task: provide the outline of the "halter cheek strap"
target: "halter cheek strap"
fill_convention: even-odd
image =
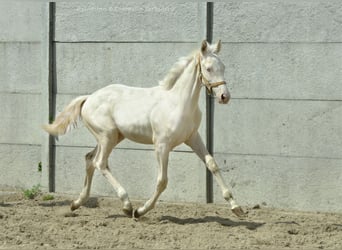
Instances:
[[[209,95],[212,95],[212,89],[221,85],[223,85],[227,83],[224,81],[222,81],[211,83],[206,79],[202,73],[202,70],[200,61],[200,57],[198,57],[199,76],[199,79],[206,88]]]
[[[208,95],[212,95],[212,89],[221,85],[223,85],[227,83],[224,81],[217,82],[211,83],[205,78],[201,72],[200,71],[199,78],[204,86],[206,87]]]

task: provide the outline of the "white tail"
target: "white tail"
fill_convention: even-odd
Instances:
[[[57,116],[55,120],[52,124],[44,125],[43,128],[45,130],[50,134],[55,136],[62,135],[63,135],[69,131],[73,128],[77,126],[77,121],[80,119],[81,111],[82,106],[88,97],[89,96],[80,96],[71,101],[69,105],[65,107],[65,109],[59,114]]]

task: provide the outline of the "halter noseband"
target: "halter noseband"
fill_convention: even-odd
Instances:
[[[198,58],[199,75],[199,79],[206,88],[209,95],[212,95],[212,89],[221,85],[227,84],[226,83],[226,81],[222,81],[211,83],[206,79],[202,73],[201,63],[200,59],[200,55]]]

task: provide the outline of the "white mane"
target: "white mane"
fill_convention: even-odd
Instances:
[[[179,60],[177,61],[166,75],[163,80],[159,81],[159,85],[164,88],[164,89],[169,90],[172,88],[191,61],[194,59],[194,55],[197,53],[195,52],[188,56],[179,58]]]

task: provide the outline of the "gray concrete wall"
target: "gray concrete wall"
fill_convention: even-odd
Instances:
[[[228,1],[224,3],[214,3],[214,41],[222,38],[223,46],[221,56],[226,66],[226,75],[233,99],[228,106],[215,105],[214,145],[215,156],[235,196],[242,205],[267,204],[275,207],[327,211],[341,211],[342,165],[341,125],[342,35],[342,8],[338,0],[274,2],[265,1]],[[55,9],[55,32],[53,40],[49,42],[49,21],[48,5],[44,3],[0,3],[0,109],[2,116],[0,123],[0,187],[28,188],[40,182],[46,190],[49,185],[49,164],[55,165],[55,191],[76,194],[81,191],[85,170],[84,155],[95,146],[95,141],[83,125],[60,139],[51,151],[48,136],[41,131],[40,125],[49,120],[49,91],[53,91],[57,114],[75,96],[91,93],[101,87],[114,83],[146,87],[156,85],[178,58],[191,52],[206,35],[206,5],[202,3],[115,3],[102,1],[98,3],[85,2],[81,5],[76,3],[58,2]],[[152,147],[124,141],[113,153],[110,159],[110,165],[114,174],[127,189],[132,198],[145,199],[153,193],[156,176],[156,162]],[[188,201],[205,202],[205,173],[203,165],[187,147],[181,145],[171,154],[169,172],[169,186],[160,199],[171,201]],[[93,184],[93,194],[114,195],[113,189],[97,172]],[[55,80],[53,89],[49,87],[49,48],[51,44],[55,49]],[[215,202],[223,202],[221,195],[215,183]],[[205,139],[205,114],[199,131]],[[205,111],[204,93],[199,103]],[[40,161],[43,165],[43,172],[37,172]],[[55,150],[55,159],[48,157]]]
[[[309,210],[341,211],[342,197],[341,191],[342,175],[342,144],[340,138],[342,134],[341,118],[342,112],[342,66],[341,62],[342,50],[342,8],[339,1],[299,1],[295,2],[244,1],[228,3],[215,3],[215,14],[214,37],[223,39],[224,45],[223,55],[227,66],[227,77],[231,82],[232,101],[229,109],[216,108],[215,125],[215,154],[223,169],[225,178],[229,180],[237,198],[245,204],[260,204],[264,202],[271,206]],[[223,202],[217,189],[215,197],[217,201]]]
[[[0,2],[0,45],[0,112],[1,116],[0,123],[0,167],[1,171],[0,178],[0,183],[1,187],[5,187],[27,188],[40,182],[41,174],[38,170],[38,166],[41,159],[40,155],[41,147],[41,132],[40,128],[41,120],[40,111],[41,91],[40,87],[41,81],[41,3],[18,3]]]

